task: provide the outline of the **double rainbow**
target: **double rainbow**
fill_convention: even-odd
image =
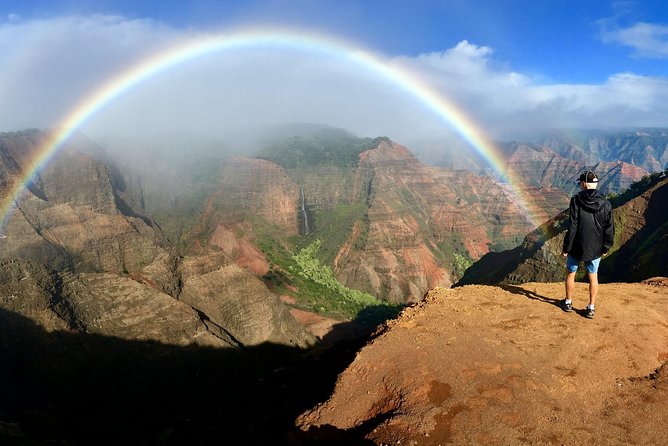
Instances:
[[[525,212],[527,220],[536,228],[535,216],[532,211],[531,202],[513,178],[508,177],[501,155],[493,143],[468,115],[453,102],[429,85],[416,74],[381,57],[340,40],[308,33],[280,30],[258,30],[228,34],[201,36],[170,47],[117,74],[86,97],[62,120],[46,142],[37,151],[24,170],[24,174],[17,186],[0,204],[0,233],[5,226],[26,190],[25,184],[38,173],[73,134],[80,127],[102,108],[129,90],[147,81],[157,74],[193,60],[226,50],[265,47],[289,48],[335,58],[359,66],[378,79],[405,92],[446,123],[486,160],[500,178],[507,183],[516,204]]]

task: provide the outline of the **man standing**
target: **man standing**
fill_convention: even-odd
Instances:
[[[565,283],[566,297],[562,302],[563,311],[572,311],[572,299],[575,283],[575,277],[579,263],[583,261],[588,273],[589,285],[589,303],[586,308],[585,316],[590,319],[594,317],[595,311],[595,303],[598,291],[598,279],[597,275],[601,256],[605,256],[613,244],[614,234],[611,203],[597,191],[598,177],[593,171],[589,170],[579,176],[580,192],[571,198],[569,212],[569,226],[564,242],[562,254],[566,259],[567,275]]]

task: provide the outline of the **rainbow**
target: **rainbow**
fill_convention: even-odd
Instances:
[[[365,69],[380,80],[404,91],[445,122],[485,159],[500,178],[509,185],[507,189],[518,206],[525,211],[528,220],[533,226],[537,227],[530,200],[517,185],[516,179],[508,177],[499,151],[488,137],[465,112],[449,99],[429,85],[416,74],[377,55],[341,40],[309,33],[283,30],[268,30],[264,29],[197,37],[170,47],[117,74],[86,97],[62,120],[44,144],[36,150],[36,155],[24,170],[25,174],[15,188],[1,204],[0,232],[2,231],[26,190],[26,185],[49,161],[75,132],[97,112],[124,93],[162,72],[179,65],[214,53],[235,49],[270,47],[292,48],[301,51],[318,53],[349,62]]]

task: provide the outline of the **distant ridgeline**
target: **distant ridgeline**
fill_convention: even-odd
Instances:
[[[529,136],[511,141],[495,143],[510,178],[514,178],[526,187],[559,189],[570,195],[577,191],[573,180],[585,169],[596,170],[601,180],[599,188],[604,194],[621,192],[646,175],[660,171],[668,166],[668,129],[652,129],[602,130],[570,129],[554,129],[534,132]],[[419,158],[426,163],[451,169],[462,169],[481,174],[494,175],[487,162],[473,151],[455,145],[449,146],[442,141],[421,144],[417,153]]]
[[[636,128],[634,129],[612,130],[578,129],[567,129],[554,131],[535,139],[535,141],[570,159],[577,159],[592,165],[602,161],[607,162],[620,161],[640,167],[650,173],[658,172],[668,167],[668,128]]]

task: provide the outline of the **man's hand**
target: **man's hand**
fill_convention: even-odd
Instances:
[[[567,252],[563,252],[562,255],[563,257],[567,257],[568,255],[568,253]]]

